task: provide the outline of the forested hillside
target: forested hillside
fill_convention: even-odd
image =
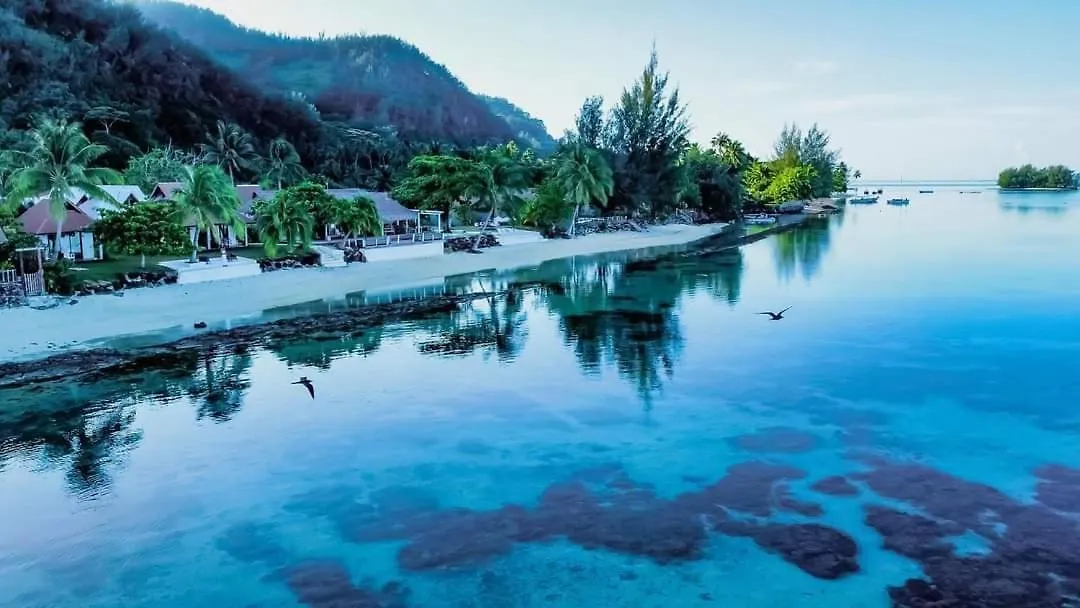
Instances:
[[[549,150],[554,144],[541,123],[506,101],[493,107],[489,100],[473,94],[452,73],[410,44],[390,36],[354,36],[335,38],[291,38],[242,27],[211,11],[171,2],[149,1],[138,4],[148,19],[188,40],[261,89],[300,96],[314,104],[324,119],[346,121],[362,128],[393,127],[401,138],[432,140],[461,144],[505,141],[513,137],[531,146]]]
[[[306,159],[315,159],[321,122],[308,108],[277,95],[268,95],[225,70],[192,45],[145,22],[136,8],[93,0],[7,0],[0,7],[0,149],[18,147],[34,115],[45,114],[81,120],[96,139],[110,145],[111,164],[120,165],[131,154],[170,142],[179,147],[193,147],[204,140],[218,120],[237,123],[263,142],[282,136],[294,144]]]

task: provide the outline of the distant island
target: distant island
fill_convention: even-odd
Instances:
[[[1038,168],[1030,164],[1017,167],[1010,167],[1001,171],[998,178],[998,185],[1001,189],[1014,190],[1077,190],[1077,174],[1068,167],[1061,165],[1054,165],[1042,168]]]

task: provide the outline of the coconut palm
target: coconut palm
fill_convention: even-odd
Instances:
[[[332,223],[347,235],[347,241],[357,236],[377,236],[382,234],[383,225],[374,201],[367,197],[359,196],[352,200],[339,200],[332,210]]]
[[[30,132],[31,147],[28,152],[11,151],[7,154],[18,166],[8,178],[8,202],[17,203],[27,198],[40,196],[48,199],[50,214],[56,223],[55,254],[59,259],[63,225],[73,193],[78,190],[93,198],[115,202],[112,196],[100,187],[105,184],[123,182],[121,174],[111,169],[90,166],[108,151],[107,147],[89,142],[80,123],[63,120],[42,119]]]
[[[192,243],[192,261],[196,261],[198,237],[201,231],[206,231],[206,248],[210,249],[212,235],[222,242],[221,226],[231,226],[238,232],[246,229],[239,213],[240,202],[231,183],[220,167],[212,165],[198,165],[193,167],[185,167],[182,187],[173,194],[174,217],[185,225],[193,226]]]
[[[283,138],[277,138],[270,144],[268,157],[265,162],[265,178],[272,183],[276,183],[278,190],[282,189],[286,183],[294,182],[302,178],[305,173],[299,155],[293,145]]]
[[[201,144],[202,159],[208,163],[220,166],[227,172],[231,182],[235,184],[235,175],[242,170],[250,167],[259,160],[251,136],[239,126],[234,123],[229,123],[219,120],[216,126],[216,133],[208,134],[206,143]]]
[[[289,189],[280,192],[271,200],[259,206],[256,221],[256,225],[266,253],[270,257],[276,256],[280,242],[284,242],[291,249],[295,249],[298,245],[306,249],[312,245],[314,218],[306,206],[298,203],[289,194]]]
[[[603,206],[613,191],[613,175],[610,166],[599,152],[581,145],[573,145],[564,151],[557,161],[555,177],[563,190],[575,206],[569,234],[573,235],[581,205],[587,205],[594,201]]]

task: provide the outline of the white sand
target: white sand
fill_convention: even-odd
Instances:
[[[282,271],[256,276],[184,285],[126,291],[125,296],[101,295],[79,298],[78,303],[45,310],[25,308],[0,310],[0,361],[31,358],[51,354],[117,336],[152,332],[179,327],[191,327],[196,320],[212,324],[259,313],[265,309],[298,304],[364,290],[375,291],[410,287],[454,275],[490,269],[507,269],[535,265],[548,260],[614,251],[689,243],[719,233],[723,224],[699,226],[673,225],[654,227],[643,233],[630,232],[598,234],[578,238],[508,246],[487,250],[482,254],[459,253],[422,258],[351,265],[345,268],[323,268]]]

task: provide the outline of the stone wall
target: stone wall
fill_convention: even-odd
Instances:
[[[23,285],[19,282],[6,282],[0,284],[0,308],[12,308],[25,306],[27,301]]]

